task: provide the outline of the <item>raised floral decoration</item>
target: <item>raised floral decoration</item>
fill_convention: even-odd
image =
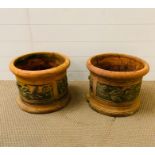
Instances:
[[[48,85],[28,85],[26,84],[24,85],[18,82],[17,85],[19,89],[21,96],[22,96],[29,100],[46,100],[50,99],[50,101],[53,97],[53,94],[52,87]]]
[[[90,92],[93,92],[93,80],[91,76],[91,75],[88,76],[89,82],[89,88]]]
[[[98,82],[97,84],[96,91],[96,95],[102,99],[109,100],[113,102],[118,103],[129,101],[131,101],[136,98],[139,94],[141,85],[141,83],[139,83],[135,85],[133,85],[129,88],[121,87],[113,86],[102,84]]]
[[[57,81],[57,87],[59,95],[63,95],[67,93],[68,88],[67,77],[66,76],[62,79]]]

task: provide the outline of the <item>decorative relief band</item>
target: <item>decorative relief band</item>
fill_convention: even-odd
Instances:
[[[17,82],[17,85],[19,89],[20,93],[21,96],[28,100],[50,100],[50,102],[53,98],[53,90],[52,86],[48,85],[33,85],[23,84],[19,82]]]
[[[42,85],[34,85],[24,84],[20,82],[17,82],[17,86],[18,86],[21,97],[26,101],[34,104],[43,104],[41,103],[45,104],[50,102],[56,98],[56,96],[54,96],[54,85],[52,86],[48,84]],[[65,77],[61,79],[56,81],[56,88],[58,92],[58,96],[61,97],[65,95],[68,91],[68,87],[67,78],[65,75]]]
[[[93,92],[93,80],[90,74],[88,78],[89,80],[89,86],[90,92]]]
[[[58,94],[61,96],[66,94],[68,90],[67,76],[66,76],[62,79],[57,81],[57,86]]]
[[[97,82],[96,91],[96,96],[102,99],[108,100],[113,102],[118,103],[124,102],[131,101],[136,98],[139,94],[141,85],[141,82],[137,84],[133,85],[132,86],[127,88],[125,87],[112,86],[104,84]]]

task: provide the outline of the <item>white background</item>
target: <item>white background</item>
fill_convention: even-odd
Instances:
[[[71,65],[68,71],[68,76],[69,80],[87,80],[88,74],[86,66],[86,60],[92,55],[103,52],[114,52],[130,54],[143,58],[150,64],[150,73],[143,79],[148,80],[155,80],[155,9],[0,9],[0,80],[10,80],[15,79],[13,75],[9,70],[8,66],[11,60],[11,59],[28,52],[35,51],[59,51],[69,56],[71,60]]]
[[[81,7],[90,7],[88,8],[96,7],[98,8],[103,7],[103,8],[107,7],[107,8],[111,7],[118,8],[122,7],[126,8],[131,7],[137,8],[142,7],[140,8],[148,7],[150,8],[155,7],[155,3],[154,0],[116,0],[104,0],[93,0],[60,0],[28,0],[4,0],[6,1],[1,1],[1,7],[15,7],[21,8],[25,7],[28,8],[33,7],[31,8],[37,7],[39,8],[44,7],[48,8],[49,7],[57,7],[55,8],[61,7],[65,8],[70,7],[70,8]],[[62,148],[45,148],[45,149],[40,147],[40,148],[8,148],[2,148],[0,149],[3,155],[4,154],[10,154],[14,153],[18,155],[19,154],[29,154],[33,152],[33,154],[48,154],[55,153],[59,155],[65,154],[69,155],[75,153],[73,154],[77,154],[81,153],[93,155],[94,154],[106,154],[111,155],[115,154],[123,155],[124,153],[128,155],[128,154],[132,154],[134,153],[143,155],[148,154],[148,153],[153,155],[154,153],[154,148],[122,148],[87,148],[75,148]],[[135,52],[143,53],[145,53],[141,51],[145,51],[146,52],[148,56],[153,57],[154,50],[153,45],[153,39],[152,42],[152,46],[146,45],[144,47],[142,42],[139,47],[139,43],[134,43],[138,50],[134,49]],[[2,45],[3,45],[3,52],[7,52],[14,51],[22,52],[25,50],[30,50],[23,47],[19,48],[20,47],[17,48],[18,44],[10,46],[10,50],[9,47],[10,42],[7,48],[7,42],[5,46],[1,43],[0,46],[2,51]],[[142,23],[139,24],[143,24],[144,23],[147,25],[153,25],[155,19],[154,17],[154,13],[150,13],[152,14],[147,16],[141,15],[140,14],[141,19],[144,19]],[[1,62],[3,58],[3,57],[0,56],[0,79],[12,79],[10,74],[2,74],[1,70],[2,66],[3,66]],[[0,21],[6,20],[6,19],[11,21],[11,20],[15,21],[15,18],[16,18],[17,21],[22,19],[18,17],[17,17],[11,18],[12,13],[6,17],[6,14],[9,14],[8,12],[6,13],[1,15],[2,17]],[[153,65],[151,65],[151,71],[150,75],[145,78],[147,79],[154,79],[152,68]],[[144,21],[146,21],[148,16],[152,18],[151,22],[146,24]],[[122,51],[125,53],[128,51],[126,49]],[[113,20],[117,21],[119,19],[117,18]],[[131,18],[135,18],[133,14]],[[129,47],[125,47],[130,51]],[[125,13],[123,13],[122,16],[125,16]],[[109,47],[111,51],[111,46],[109,46]],[[135,45],[131,46],[130,47],[135,47],[133,46]],[[13,47],[15,48],[13,51]],[[122,47],[121,44],[120,47]],[[0,53],[2,52],[1,50]]]

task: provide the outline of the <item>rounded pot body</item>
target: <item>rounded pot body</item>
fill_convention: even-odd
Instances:
[[[61,54],[53,52],[34,52],[36,53],[31,53],[21,56],[17,58],[11,62],[10,67],[11,71],[15,74],[17,81],[17,85],[19,90],[20,98],[18,98],[18,102],[21,108],[26,111],[34,113],[44,113],[57,110],[64,106],[67,102],[66,97],[68,98],[68,85],[66,71],[67,73],[67,68],[69,67],[70,63],[69,59],[65,56]],[[63,100],[63,98],[65,100],[65,104]]]
[[[92,57],[88,60],[87,65],[88,68],[90,72],[89,81],[90,79],[90,86],[88,98],[89,103],[91,107],[97,111],[108,115],[115,116],[125,116],[133,114],[133,113],[139,109],[140,103],[139,95],[141,87],[142,81],[143,76],[149,71],[149,65],[143,60],[139,58],[133,56],[122,54],[112,53],[109,53],[105,54],[100,54]]]

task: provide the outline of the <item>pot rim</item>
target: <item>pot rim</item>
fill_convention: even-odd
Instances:
[[[68,57],[58,52],[51,52],[41,51],[39,52],[29,52],[20,56],[19,56],[12,60],[9,66],[10,70],[17,76],[28,78],[31,77],[31,78],[34,77],[34,78],[40,76],[49,76],[57,74],[62,72],[66,70],[70,65],[70,61]],[[32,55],[30,54],[53,54],[58,55],[64,58],[64,62],[58,66],[57,67],[41,70],[31,71],[33,70],[24,70],[19,68],[15,66],[15,61],[16,61],[20,58],[28,55]]]
[[[119,53],[115,53],[109,52],[111,53],[101,53],[93,56],[88,59],[87,64],[87,68],[88,68],[90,72],[95,73],[96,75],[108,78],[115,79],[131,79],[140,78],[145,75],[149,72],[149,64],[145,61],[138,57],[126,54]],[[127,57],[127,58],[135,60],[143,64],[144,66],[143,68],[136,71],[125,71],[127,72],[121,71],[122,72],[116,71],[111,71],[99,68],[93,65],[91,61],[94,58],[98,56],[120,56]]]

